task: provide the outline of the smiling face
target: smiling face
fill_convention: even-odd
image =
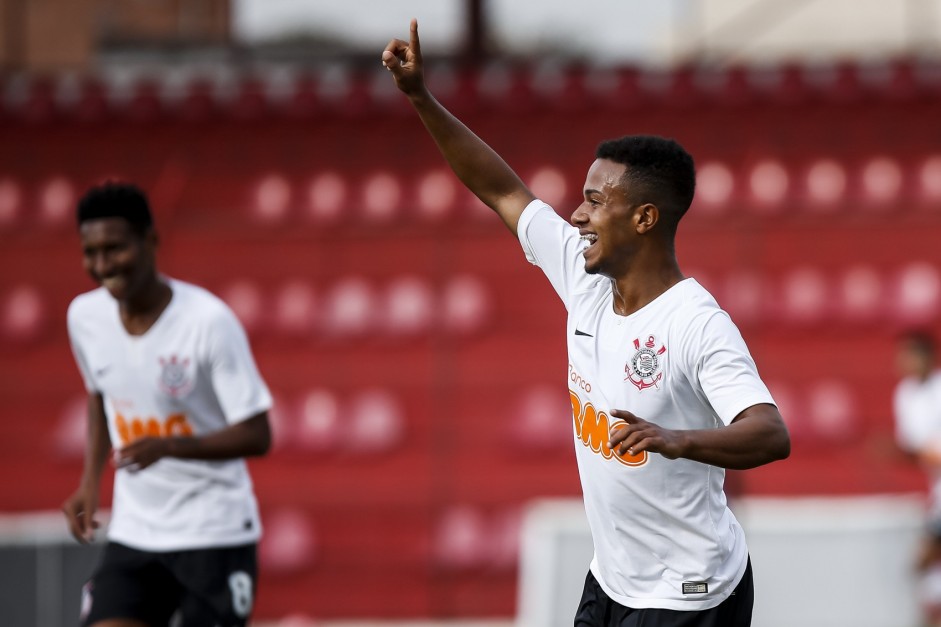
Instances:
[[[155,249],[156,239],[152,229],[143,235],[138,234],[124,218],[109,217],[84,221],[79,229],[83,254],[83,264],[86,271],[95,282],[105,287],[116,300],[126,302],[133,299],[154,281],[156,275],[155,260]]]
[[[583,191],[584,200],[571,216],[571,223],[577,227],[587,246],[583,251],[586,272],[614,278],[621,276],[627,271],[640,243],[638,236],[653,226],[644,224],[644,209],[652,205],[636,206],[629,201],[629,191],[625,186],[626,166],[606,159],[597,159],[589,169]]]

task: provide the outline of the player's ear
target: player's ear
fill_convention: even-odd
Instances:
[[[146,230],[144,234],[144,242],[145,246],[148,250],[155,251],[159,244],[159,238],[157,233],[155,229],[151,227]]]
[[[636,208],[634,215],[635,227],[638,234],[642,234],[651,231],[659,220],[659,209],[653,203],[646,203]]]

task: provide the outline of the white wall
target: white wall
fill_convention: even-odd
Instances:
[[[888,496],[844,498],[742,499],[733,507],[746,532],[753,563],[756,591],[753,627],[915,627],[919,621],[911,566],[924,515],[924,503],[919,495]],[[520,574],[518,627],[570,626],[591,556],[590,540],[581,500],[550,500],[534,502],[524,518]]]

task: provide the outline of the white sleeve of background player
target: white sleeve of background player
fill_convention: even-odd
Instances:
[[[910,452],[917,452],[925,447],[930,441],[930,425],[926,430],[926,422],[918,410],[914,408],[911,398],[911,387],[908,381],[902,381],[896,386],[893,396],[893,407],[895,418],[895,436],[900,447]],[[929,417],[928,424],[934,421]]]
[[[577,229],[563,219],[548,205],[537,198],[529,204],[521,215],[517,228],[518,237],[528,261],[542,269],[568,310],[570,295],[577,292],[583,285],[586,287],[597,279],[584,272],[584,259],[581,253],[583,246]]]
[[[245,420],[271,408],[272,400],[270,393],[256,366],[245,331],[231,310],[221,306],[208,325],[209,343],[209,363],[212,385],[226,419],[230,424]]]
[[[756,365],[739,331],[726,312],[717,309],[696,317],[686,325],[687,339],[685,344],[687,363],[691,364],[693,381],[698,381],[706,398],[722,422],[727,425],[741,412],[751,406],[764,403],[776,405],[768,389],[759,376]]]
[[[88,364],[80,343],[79,338],[81,333],[79,322],[79,317],[75,311],[73,303],[69,308],[67,314],[67,327],[70,344],[73,356],[83,381],[84,386],[87,392],[93,393],[98,391],[90,368]]]

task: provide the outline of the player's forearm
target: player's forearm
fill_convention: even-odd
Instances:
[[[503,218],[514,232],[518,215],[533,198],[532,194],[508,164],[485,142],[440,104],[427,89],[421,89],[417,93],[409,94],[409,100],[442,154],[462,183]]]
[[[680,456],[704,463],[730,469],[749,469],[786,458],[790,452],[790,442],[787,430],[783,422],[779,419],[776,409],[769,405],[750,408],[750,415],[741,417],[728,426],[718,429],[687,431],[683,432],[684,442]]]
[[[101,398],[97,396],[90,396],[88,401],[87,434],[83,473],[81,481],[83,485],[97,489],[111,449],[110,437],[108,432],[107,419],[105,415]]]
[[[187,459],[222,460],[264,455],[270,450],[271,440],[270,429],[266,412],[210,434],[193,437],[174,437],[167,440],[167,456]]]

